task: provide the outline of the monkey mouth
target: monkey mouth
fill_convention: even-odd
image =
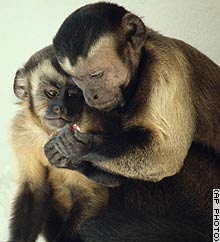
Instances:
[[[107,112],[110,111],[118,106],[120,102],[120,98],[117,96],[114,97],[114,98],[106,102],[102,103],[100,103],[92,105],[95,108],[99,110]]]
[[[71,115],[67,116],[61,115],[63,116],[53,116],[55,117],[51,116],[52,117],[48,116],[45,116],[45,119],[48,120],[63,120],[67,122],[72,122],[73,117],[69,116]]]
[[[61,117],[63,118],[45,118],[47,125],[52,128],[61,128],[65,126],[66,124],[71,122],[72,120],[65,118]]]

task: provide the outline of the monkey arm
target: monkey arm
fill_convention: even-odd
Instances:
[[[55,152],[56,150],[62,154],[67,158],[72,160],[72,162],[76,163],[82,160],[94,161],[102,159],[113,158],[118,157],[123,154],[128,150],[130,146],[138,146],[146,144],[149,139],[150,135],[142,128],[133,126],[133,127],[121,130],[116,134],[112,135],[89,133],[82,133],[76,129],[73,134],[71,130],[70,125],[66,125],[62,130],[59,135],[52,138],[45,147],[45,152],[49,161],[50,161],[60,158],[57,156],[56,158]]]
[[[181,168],[191,143],[190,129],[190,122],[178,123],[182,119],[176,117],[174,112],[171,120],[177,124],[171,124],[166,131],[166,126],[156,120],[152,120],[152,124],[146,122],[145,129],[140,127],[131,126],[118,134],[111,137],[109,136],[81,133],[77,130],[73,135],[68,127],[65,127],[61,134],[53,140],[49,142],[45,149],[46,154],[51,163],[55,165],[72,169],[77,169],[77,163],[80,161],[89,161],[86,163],[81,162],[80,168],[86,176],[90,177],[89,170],[93,177],[96,172],[97,177],[101,171],[107,174],[116,174],[120,176],[143,180],[158,181],[165,177],[176,174]],[[63,162],[65,156],[68,163]],[[90,161],[90,168],[87,167]]]
[[[92,152],[85,152],[86,144],[84,145],[80,142],[74,138],[73,133],[69,133],[69,128],[65,128],[66,130],[66,135],[69,134],[70,142],[69,139],[63,137],[64,133],[61,134],[56,137],[52,138],[46,145],[44,149],[45,149],[45,153],[47,157],[51,164],[61,168],[67,168],[72,170],[76,170],[82,173],[89,178],[94,181],[108,187],[113,187],[118,186],[122,182],[123,178],[114,174],[112,174],[96,167],[89,161],[82,161],[85,154],[90,155],[91,159],[93,157],[103,159],[103,155],[96,154]],[[83,134],[79,133],[78,135],[80,136],[82,135],[84,139],[89,136],[89,140],[93,138],[92,147],[100,146],[102,141],[106,140],[100,135]],[[91,146],[89,150],[92,151]]]
[[[122,153],[118,157],[114,157],[106,159],[97,159],[91,160],[94,166],[111,173],[124,176],[130,178],[151,181],[157,182],[166,177],[172,176],[179,172],[187,155],[189,149],[192,143],[194,133],[195,123],[193,119],[192,109],[186,97],[175,95],[175,97],[169,97],[167,94],[167,98],[171,100],[164,100],[161,96],[161,102],[163,106],[159,109],[156,105],[153,107],[149,110],[146,109],[146,114],[142,114],[139,120],[136,118],[134,123],[130,122],[127,126],[138,124],[146,130],[149,136],[145,139],[145,143],[141,145],[137,143],[133,145],[132,144]],[[162,91],[164,90],[158,90],[158,93]],[[142,117],[146,117],[145,121]],[[99,152],[103,152],[100,149]]]
[[[91,137],[92,140],[91,145],[88,152],[89,153],[84,156],[84,159],[91,161],[96,161],[101,159],[105,160],[106,159],[119,157],[125,155],[131,147],[134,147],[143,146],[149,141],[150,137],[150,133],[144,130],[144,128],[136,126],[132,126],[132,127],[126,129],[120,130],[117,134],[111,135],[91,134],[92,138]],[[74,135],[79,140],[83,139],[84,134],[82,134],[78,132],[77,131]]]
[[[54,165],[80,171],[88,177],[101,183],[109,185],[111,180],[115,184],[115,178],[113,179],[114,175],[137,179],[157,181],[167,176],[175,174],[182,166],[182,164],[175,164],[169,162],[177,158],[174,149],[175,145],[168,144],[169,139],[164,144],[161,135],[148,132],[140,127],[133,127],[123,130],[119,134],[112,136],[101,135],[99,134],[81,133],[76,130],[73,134],[67,125],[58,136],[53,138],[45,147],[45,152],[49,161]],[[181,161],[182,163],[185,157],[183,157]]]
[[[157,143],[155,137],[145,145],[130,145],[122,153],[122,148],[126,148],[124,146],[127,142],[124,143],[120,141],[121,146],[118,150],[117,144],[119,139],[112,144],[108,142],[104,139],[104,144],[100,145],[100,136],[98,136],[99,143],[96,147],[93,145],[94,150],[89,152],[84,151],[77,159],[70,156],[67,158],[55,148],[54,143],[50,142],[45,148],[46,155],[51,163],[59,167],[63,167],[80,171],[91,179],[99,182],[108,186],[113,186],[118,183],[115,175],[121,180],[120,176],[137,179],[156,181],[161,180],[162,178],[176,174],[182,166],[185,157],[182,158],[181,163],[172,163],[178,157],[171,146],[171,150],[165,148]],[[73,143],[68,143],[72,145],[72,149],[74,150],[74,145],[77,146],[77,142]],[[81,146],[83,143],[78,142]],[[86,163],[82,160],[88,161]],[[186,150],[185,156],[187,154]]]
[[[75,157],[74,162],[85,160],[91,162],[93,166],[101,170],[126,177],[136,179],[152,181],[158,181],[166,177],[176,174],[181,168],[185,159],[194,137],[196,121],[196,116],[190,93],[189,81],[186,76],[180,77],[173,69],[169,76],[161,71],[157,72],[162,76],[158,81],[158,76],[153,77],[151,92],[146,96],[147,87],[143,86],[136,95],[141,105],[133,110],[134,115],[123,122],[124,131],[112,137],[108,137],[88,134],[81,134],[78,131],[74,132],[74,136],[69,132],[63,135],[64,139],[60,137],[61,142],[54,142],[57,151],[69,158]],[[167,75],[171,78],[169,80],[165,79]],[[143,85],[148,85],[148,82],[143,82]],[[65,144],[64,140],[69,140]],[[63,142],[63,146],[59,145]],[[53,154],[49,157],[49,161]]]
[[[101,169],[93,165],[93,161],[105,160],[110,158],[112,159],[121,155],[124,154],[131,145],[138,145],[146,143],[149,137],[147,133],[140,127],[132,127],[121,131],[116,135],[111,135],[86,133],[82,133],[77,130],[75,130],[74,134],[72,133],[69,125],[67,125],[58,136],[51,139],[45,147],[45,152],[49,161],[54,165],[71,169],[78,170],[89,178],[103,185],[114,187],[119,185],[122,181],[123,177],[112,174]]]
[[[136,94],[133,98],[133,102],[139,104],[132,111],[132,117],[125,118],[121,126],[130,128],[134,126],[142,127],[149,135],[144,144],[129,145],[128,149],[123,153],[117,157],[97,160],[92,161],[93,165],[105,171],[130,178],[156,182],[166,177],[172,176],[179,172],[182,166],[192,142],[196,140],[195,134],[198,123],[197,117],[198,115],[193,102],[192,96],[191,75],[181,55],[174,55],[173,59],[169,59],[169,64],[170,68],[162,63],[157,64],[151,74],[151,80],[143,80]],[[150,90],[148,94],[146,96],[146,90]]]
[[[173,163],[178,159],[178,155],[171,145],[160,143],[161,141],[158,136],[152,133],[148,133],[142,129],[138,128],[135,130],[133,127],[130,131],[126,130],[121,136],[118,135],[109,139],[105,136],[93,136],[93,142],[88,152],[83,154],[79,160],[88,161],[87,163],[83,162],[80,163],[80,169],[85,175],[91,179],[95,178],[99,180],[102,172],[135,179],[155,181],[161,180],[162,178],[176,174],[182,166],[185,157],[187,153],[187,150],[180,163]],[[83,140],[80,134],[79,132],[77,135],[78,140]],[[75,161],[71,158],[70,156],[71,161]]]

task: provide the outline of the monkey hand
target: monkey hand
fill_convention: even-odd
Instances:
[[[62,168],[64,164],[68,165],[71,159],[72,164],[73,163],[77,163],[77,162],[82,160],[84,156],[88,154],[92,146],[93,140],[93,135],[88,133],[81,133],[77,130],[71,131],[71,125],[66,125],[57,136],[53,137],[46,145],[44,149],[47,157],[50,162],[59,167],[62,160]]]
[[[55,146],[56,137],[55,136],[45,145],[44,150],[44,152],[49,162],[53,165],[60,168],[70,168],[71,164],[72,165],[70,160],[57,150]]]

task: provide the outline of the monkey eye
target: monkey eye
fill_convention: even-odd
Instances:
[[[52,98],[59,95],[59,93],[57,91],[53,90],[46,90],[45,93],[49,98]]]
[[[104,72],[105,71],[97,71],[91,74],[89,74],[89,76],[91,79],[94,78],[101,78],[103,76]]]

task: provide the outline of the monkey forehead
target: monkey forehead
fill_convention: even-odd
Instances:
[[[48,82],[50,80],[56,81],[64,85],[66,84],[67,80],[68,79],[58,72],[52,64],[51,61],[46,59],[38,65],[35,69],[31,71],[29,76],[30,84],[32,88],[33,92],[33,94],[35,94],[41,82]]]
[[[105,35],[99,38],[90,48],[87,55],[85,57],[83,56],[78,56],[76,61],[74,65],[71,64],[71,60],[67,56],[63,57],[60,61],[60,64],[65,71],[71,75],[74,76],[78,77],[83,76],[94,71],[95,71],[107,68],[107,69],[111,66],[123,65],[117,53],[116,48],[116,43],[114,35],[106,34]]]

